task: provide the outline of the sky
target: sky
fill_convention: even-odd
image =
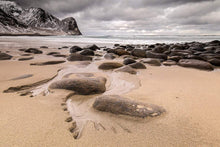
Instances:
[[[24,7],[40,7],[51,13],[61,19],[71,16],[75,18],[82,33],[88,35],[220,35],[220,0],[12,0]]]

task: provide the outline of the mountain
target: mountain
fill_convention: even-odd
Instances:
[[[62,20],[59,19],[48,12],[40,8],[32,8],[34,7],[24,9],[18,5],[15,2],[7,1],[2,0],[4,1],[0,1],[0,35],[81,35],[81,33],[77,25],[77,23],[75,19],[71,17],[66,18]]]

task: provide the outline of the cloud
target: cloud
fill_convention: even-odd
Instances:
[[[105,33],[111,34],[120,33],[137,34],[141,33],[150,34],[196,34],[220,34],[220,30],[217,28],[220,24],[220,17],[216,17],[220,15],[220,0],[134,0],[71,0],[37,0],[13,0],[25,7],[41,7],[46,10],[59,17],[62,18],[69,16],[75,17],[78,23],[81,30],[84,34],[92,34],[96,33],[107,34]]]

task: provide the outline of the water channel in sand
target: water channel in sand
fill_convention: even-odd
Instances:
[[[89,62],[79,62],[78,64],[72,65],[67,65],[63,68],[58,71],[57,76],[47,83],[40,86],[36,88],[32,91],[32,95],[35,96],[40,95],[38,94],[48,95],[50,92],[49,88],[50,84],[61,79],[70,77],[71,75],[75,75],[79,77],[90,77],[95,75],[96,74],[100,75],[100,74],[108,79],[107,81],[106,88],[106,92],[101,95],[105,95],[121,95],[130,92],[131,90],[136,88],[140,86],[140,82],[135,75],[131,75],[127,73],[115,72],[109,71],[103,72],[97,68],[97,62],[87,63]],[[74,95],[72,98],[67,100],[67,108],[73,120],[76,122],[78,131],[79,131],[79,137],[80,137],[83,130],[88,121],[93,122],[94,126],[97,130],[102,129],[107,129],[106,126],[109,122],[109,116],[105,115],[100,115],[101,113],[96,111],[92,109],[92,105],[96,97],[100,95],[82,96],[78,95]],[[115,123],[114,124],[114,120],[111,120],[113,124],[109,129],[116,133],[117,131],[114,126],[116,125],[123,129],[125,131],[130,132],[128,128],[123,127],[123,125]]]

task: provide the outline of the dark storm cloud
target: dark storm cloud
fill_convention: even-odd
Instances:
[[[40,7],[46,10],[59,17],[63,18],[68,16],[72,16],[76,18],[79,24],[81,31],[85,33],[92,33],[96,32],[101,33],[135,33],[158,34],[182,34],[186,33],[191,34],[203,34],[220,33],[219,27],[220,23],[220,4],[220,0],[36,0],[13,0],[18,3],[24,7]]]

